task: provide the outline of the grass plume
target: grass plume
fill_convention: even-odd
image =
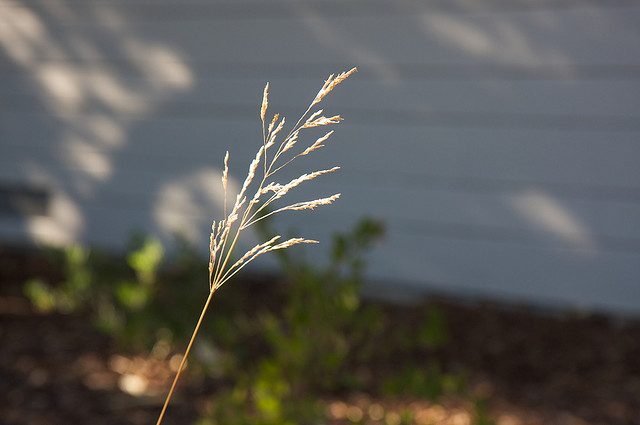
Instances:
[[[217,222],[214,220],[211,227],[209,269],[209,285],[210,291],[159,416],[157,425],[161,424],[163,417],[214,292],[254,259],[268,252],[287,248],[296,244],[317,243],[317,241],[303,238],[293,238],[283,241],[277,236],[250,249],[231,264],[231,258],[239,238],[240,233],[262,219],[284,211],[304,210],[330,204],[339,198],[340,194],[308,201],[294,203],[280,207],[268,212],[267,208],[276,201],[282,198],[293,188],[322,175],[340,169],[335,167],[304,174],[284,184],[273,180],[277,172],[301,156],[305,156],[320,148],[334,131],[330,131],[302,150],[298,149],[298,154],[293,153],[298,146],[300,133],[304,129],[339,123],[342,119],[339,115],[328,117],[322,115],[322,109],[311,112],[317,104],[340,83],[358,70],[354,68],[337,75],[330,75],[311,103],[286,136],[277,141],[285,126],[285,118],[276,113],[268,123],[267,119],[269,83],[265,86],[260,111],[262,125],[263,141],[248,169],[247,176],[230,211],[226,208],[229,152],[225,154],[222,181],[225,196],[224,211],[225,218]],[[253,195],[248,195],[252,187],[256,187]]]

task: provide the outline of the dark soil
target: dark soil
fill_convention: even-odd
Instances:
[[[534,313],[526,309],[505,308],[488,304],[461,304],[432,300],[444,313],[450,334],[450,343],[437,354],[448,369],[469,370],[474,391],[488,399],[491,412],[499,425],[575,424],[604,425],[625,425],[640,424],[640,324],[598,316]],[[154,424],[172,376],[170,362],[138,357],[117,351],[108,339],[94,331],[82,316],[38,315],[32,311],[27,300],[22,296],[20,286],[29,273],[42,267],[37,258],[0,249],[0,424]],[[217,383],[212,379],[186,376],[180,391],[168,411],[164,424],[190,424],[198,417],[198,410],[215,391]],[[123,377],[134,369],[147,378],[144,396],[133,396],[124,391]],[[398,327],[411,315],[410,311],[401,318]]]

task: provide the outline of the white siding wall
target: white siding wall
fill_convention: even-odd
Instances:
[[[328,147],[291,174],[338,164],[342,170],[309,186],[303,197],[342,192],[344,197],[333,207],[280,217],[280,229],[295,228],[326,241],[333,231],[346,229],[365,214],[387,221],[387,239],[371,256],[370,278],[392,294],[404,283],[467,294],[640,313],[640,6],[636,1],[540,0],[406,1],[381,0],[129,1],[104,0],[0,1],[0,183],[42,185],[54,191],[49,216],[24,217],[0,216],[0,240],[66,243],[77,240],[121,247],[133,227],[168,236],[178,230],[206,250],[210,220],[219,216],[221,199],[219,177],[224,150],[230,149],[232,176],[240,182],[261,139],[258,109],[265,81],[271,81],[271,112],[283,112],[290,118],[304,109],[327,75],[357,66],[360,71],[326,99],[325,111],[345,117]]]

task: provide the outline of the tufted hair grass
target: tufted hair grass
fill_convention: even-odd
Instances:
[[[303,238],[291,238],[283,241],[277,236],[250,249],[231,265],[231,259],[240,233],[266,217],[285,211],[313,209],[319,206],[330,204],[339,198],[340,193],[309,201],[298,202],[271,210],[267,209],[271,204],[283,197],[293,188],[322,175],[340,169],[335,167],[304,174],[286,183],[279,183],[272,179],[283,168],[300,157],[305,156],[322,147],[334,131],[330,131],[302,150],[298,147],[301,130],[339,123],[343,119],[338,115],[327,117],[322,115],[323,109],[312,111],[335,87],[358,70],[355,68],[337,75],[331,74],[307,108],[286,136],[281,138],[285,124],[285,118],[276,113],[270,121],[265,121],[268,107],[268,98],[269,84],[265,86],[260,111],[263,133],[262,143],[249,167],[247,176],[233,206],[228,213],[226,202],[229,152],[225,154],[222,181],[225,196],[224,219],[212,222],[210,241],[209,274],[209,285],[210,291],[167,396],[157,422],[160,425],[180,375],[214,293],[219,288],[250,262],[265,253],[304,243],[317,243],[317,241]],[[251,187],[256,187],[253,195],[248,195]]]

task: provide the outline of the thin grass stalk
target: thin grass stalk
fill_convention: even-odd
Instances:
[[[193,332],[180,364],[173,381],[156,424],[156,425],[160,425],[162,421],[170,400],[174,391],[179,378],[196,337],[205,315],[212,298],[215,289],[209,291],[210,292],[208,297],[202,310],[198,321]]]
[[[276,137],[285,124],[284,116],[278,124],[279,114],[275,114],[270,124],[266,126],[265,117],[268,106],[268,95],[269,83],[265,87],[260,112],[260,118],[262,122],[263,142],[249,168],[248,173],[231,212],[227,216],[227,185],[229,152],[225,154],[222,181],[224,192],[224,210],[225,218],[217,223],[213,221],[210,239],[209,284],[210,291],[173,381],[156,424],[160,425],[201,325],[215,291],[253,260],[261,255],[271,251],[288,248],[293,245],[307,243],[318,243],[317,241],[301,238],[292,238],[280,243],[276,243],[280,235],[249,250],[227,269],[227,266],[239,239],[240,232],[265,218],[284,211],[312,209],[318,206],[330,204],[339,198],[340,194],[314,200],[301,202],[284,206],[261,216],[259,215],[273,202],[281,198],[292,189],[304,182],[338,169],[337,167],[305,174],[285,184],[274,182],[267,183],[268,179],[294,160],[323,146],[322,142],[326,141],[332,133],[331,131],[298,154],[278,166],[278,161],[283,154],[293,148],[299,142],[298,137],[302,129],[339,123],[342,119],[339,115],[328,118],[321,116],[322,110],[318,110],[303,122],[313,107],[321,101],[334,87],[356,71],[356,67],[340,74],[336,77],[332,74],[325,82],[322,88],[279,146],[270,161],[268,161],[268,149],[275,144]],[[255,193],[247,203],[247,192],[252,184],[258,186]],[[263,174],[258,183],[254,181],[260,162],[263,162],[262,170]],[[260,203],[260,199],[271,191],[274,192],[254,211],[254,206]]]

